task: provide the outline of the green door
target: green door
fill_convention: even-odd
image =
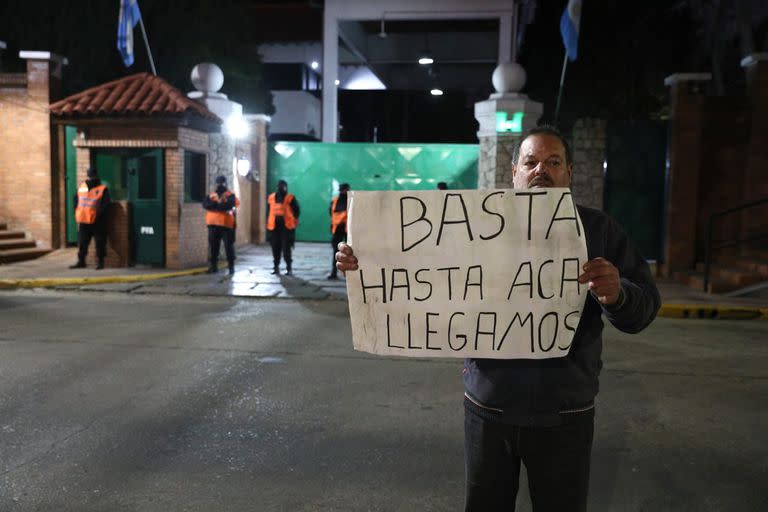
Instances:
[[[657,260],[661,258],[663,251],[662,242],[665,188],[667,125],[662,121],[637,120],[633,121],[610,121],[607,130],[606,164],[604,198],[604,210],[623,226],[637,248],[646,259]]]
[[[66,167],[65,178],[65,207],[66,211],[65,215],[67,220],[66,227],[66,237],[67,243],[73,244],[77,244],[77,233],[78,229],[74,213],[74,197],[76,194],[78,185],[77,180],[76,157],[73,142],[76,137],[76,127],[72,126],[65,126],[65,163]]]
[[[133,262],[137,264],[158,265],[164,264],[164,248],[165,244],[164,229],[164,179],[162,150],[156,149],[127,156],[124,161],[127,172],[128,192],[128,200],[131,205],[132,216],[131,229],[133,253]]]

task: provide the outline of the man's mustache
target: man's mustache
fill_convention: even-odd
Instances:
[[[538,176],[529,182],[530,187],[531,186],[536,185],[552,185],[553,181],[547,176]]]

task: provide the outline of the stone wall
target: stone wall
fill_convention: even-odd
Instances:
[[[586,118],[578,120],[575,124],[569,141],[571,145],[573,156],[573,169],[571,189],[576,203],[580,205],[602,210],[603,206],[604,174],[604,168],[606,144],[606,121],[601,119]]]
[[[511,135],[480,136],[478,171],[478,189],[512,188],[512,153],[519,137]]]

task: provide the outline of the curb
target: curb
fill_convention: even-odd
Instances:
[[[0,279],[0,290],[7,290],[25,288],[51,288],[61,286],[67,286],[143,282],[205,273],[208,267],[199,267],[180,271],[163,273],[123,276],[51,278]],[[756,320],[768,320],[768,307],[704,304],[676,304],[662,304],[657,316],[669,318],[688,319]]]
[[[207,267],[198,267],[196,268],[174,272],[125,276],[85,277],[61,278],[40,278],[18,279],[0,279],[0,290],[5,289],[28,288],[46,288],[62,286],[123,283],[128,283],[155,280],[200,274],[206,272]]]
[[[663,304],[660,309],[657,316],[671,318],[712,319],[735,320],[768,320],[768,308],[755,307],[751,306],[728,306],[712,304]]]

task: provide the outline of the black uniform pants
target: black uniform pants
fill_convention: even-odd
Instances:
[[[95,237],[96,253],[98,261],[103,263],[106,255],[107,227],[106,222],[101,221],[91,224],[80,223],[78,231],[78,263],[85,264],[88,249],[91,239]]]
[[[331,241],[332,249],[332,274],[337,274],[335,255],[337,249],[338,243],[347,241],[346,225],[344,222],[336,227],[335,231],[332,235]]]
[[[235,253],[234,248],[234,229],[216,225],[208,225],[208,231],[209,253],[210,268],[217,268],[221,242],[224,241],[224,246],[229,268],[234,268]]]
[[[465,469],[466,479],[465,512],[514,512],[518,488],[521,462],[526,466],[532,509],[537,512],[583,512],[587,510],[591,450],[593,438],[594,409],[574,414],[561,414],[562,424],[550,427],[534,426],[516,426],[485,418],[465,397]]]
[[[285,229],[284,223],[277,221],[275,227],[275,229],[270,232],[270,242],[272,247],[274,268],[278,268],[280,263],[281,256],[289,267],[292,265],[292,248],[294,241],[294,230]]]

